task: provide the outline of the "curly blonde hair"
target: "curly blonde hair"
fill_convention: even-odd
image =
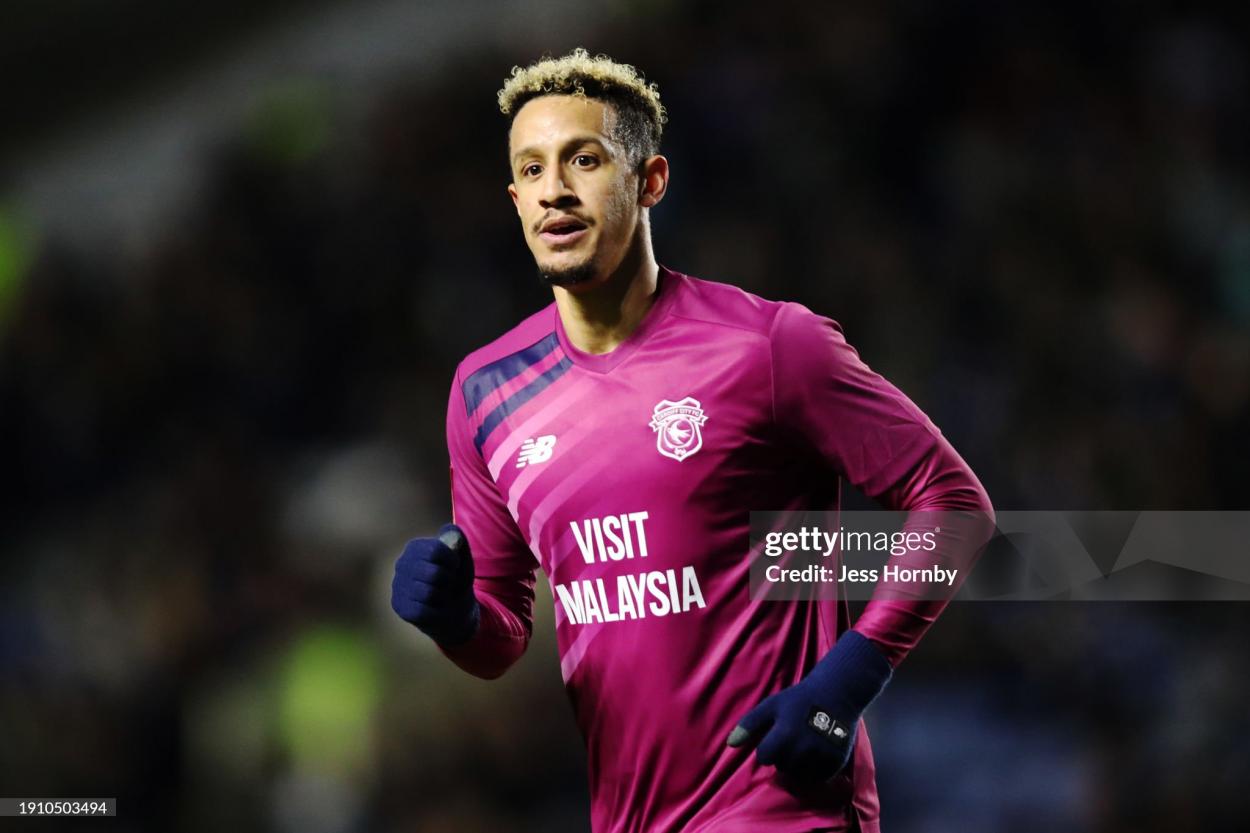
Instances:
[[[497,94],[500,111],[513,119],[527,101],[546,95],[574,95],[597,100],[612,105],[617,117],[613,126],[614,138],[624,146],[636,164],[658,153],[664,124],[668,115],[661,102],[657,85],[646,81],[633,66],[616,62],[606,55],[591,56],[584,48],[577,48],[561,58],[545,57],[526,67],[515,66]]]

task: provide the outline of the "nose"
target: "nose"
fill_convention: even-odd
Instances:
[[[568,206],[577,202],[576,194],[569,186],[563,171],[559,166],[553,166],[543,173],[539,201],[543,208],[554,208]]]

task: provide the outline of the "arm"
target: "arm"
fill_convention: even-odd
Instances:
[[[442,653],[467,672],[489,680],[500,676],[525,653],[531,633],[536,564],[479,452],[471,441],[458,371],[449,398],[446,424],[454,526],[444,527],[438,539],[417,539],[409,543],[397,563],[392,603],[398,614],[434,639]]]
[[[972,512],[957,523],[943,524],[936,551],[903,555],[960,566],[963,575],[992,529],[992,509],[979,481],[930,420],[899,390],[869,369],[846,342],[837,324],[789,303],[778,311],[771,333],[774,420],[785,442],[806,456],[814,451],[825,468],[841,474],[887,508],[908,510],[904,531],[927,529],[925,513],[940,511],[953,520],[956,512]],[[884,593],[879,589],[859,620],[800,682],[767,698],[744,716],[727,740],[730,747],[757,744],[757,761],[791,773],[819,779],[831,777],[845,767],[853,753],[860,716],[891,679],[894,667],[914,647],[950,598],[900,598],[896,592]]]
[[[774,406],[779,428],[799,446],[815,450],[824,463],[888,509],[909,511],[904,530],[932,528],[931,519],[939,512],[950,521],[939,535],[937,551],[914,555],[918,567],[939,560],[965,574],[993,529],[993,510],[986,491],[973,472],[927,416],[899,390],[864,364],[836,323],[790,303],[779,312],[773,326]],[[896,667],[942,612],[950,597],[941,598],[901,599],[898,593],[878,593],[856,622],[853,629],[869,639]]]

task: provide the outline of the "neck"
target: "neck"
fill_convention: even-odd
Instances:
[[[575,348],[590,354],[609,353],[627,339],[640,323],[654,301],[658,284],[658,268],[645,227],[640,227],[639,232],[622,262],[608,278],[584,287],[554,287],[555,300],[566,335]]]

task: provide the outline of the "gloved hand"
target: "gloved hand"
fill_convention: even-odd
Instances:
[[[728,738],[729,747],[755,747],[759,764],[775,766],[780,772],[807,781],[822,781],[832,778],[846,766],[852,755],[860,717],[869,704],[878,696],[892,676],[892,665],[867,638],[852,630],[843,634],[809,674],[798,683],[766,698],[741,719]]]
[[[453,524],[447,524],[440,529],[437,538],[421,538],[410,540],[397,560],[392,586],[392,608],[399,617],[410,623],[442,645],[451,646],[468,641],[476,632],[480,618],[480,609],[473,591],[474,567],[467,539],[461,529]]]

